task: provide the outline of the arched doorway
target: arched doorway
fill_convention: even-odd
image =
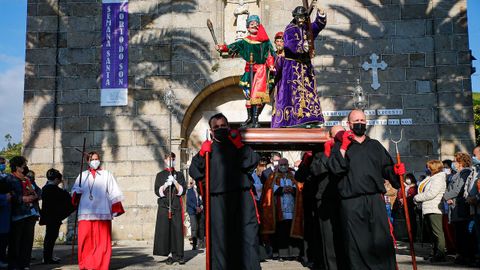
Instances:
[[[242,90],[238,85],[240,76],[231,76],[213,83],[202,90],[195,98],[187,109],[181,127],[181,138],[184,138],[181,145],[182,153],[182,164],[186,164],[199,148],[201,144],[206,138],[208,131],[208,119],[215,114],[221,112],[228,118],[230,123],[235,126],[243,122],[248,117],[245,108],[245,101]],[[260,117],[260,121],[266,124],[270,123],[271,117],[271,106],[267,104]]]

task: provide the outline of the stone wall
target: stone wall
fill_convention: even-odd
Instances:
[[[162,0],[129,0],[129,90],[128,105],[124,107],[100,107],[100,92],[99,88],[101,28],[101,0],[28,0],[28,6],[24,117],[24,152],[31,168],[41,177],[50,166],[60,169],[71,183],[78,174],[80,155],[74,148],[81,148],[85,136],[88,150],[98,150],[102,153],[105,168],[114,172],[125,194],[127,213],[115,221],[114,234],[115,239],[152,240],[156,211],[156,200],[153,191],[154,176],[163,166],[163,156],[169,149],[169,113],[161,97],[170,86],[178,98],[173,117],[173,151],[178,154],[191,144],[189,153],[193,153],[201,140],[188,144],[189,137],[180,138],[182,133],[202,138],[204,129],[185,133],[184,115],[195,99],[201,104],[210,102],[205,92],[213,86],[219,91],[232,85],[228,83],[221,87],[215,86],[216,82],[242,73],[244,63],[241,59],[222,58],[214,51],[213,43],[205,23],[208,17],[213,21],[219,41],[224,38],[225,21],[224,2],[219,0],[176,1]],[[405,118],[412,118],[413,125],[404,127],[403,139],[399,147],[409,170],[423,172],[424,162],[429,159],[451,157],[455,151],[471,151],[474,143],[471,94],[470,67],[465,0],[330,0],[318,2],[328,11],[328,26],[315,41],[316,55],[314,61],[323,110],[345,110],[353,108],[352,91],[358,78],[368,97],[367,109],[402,108]],[[291,18],[291,11],[301,1],[259,0],[258,10],[270,36],[284,28]],[[371,73],[363,70],[361,66],[374,52],[389,65],[385,71],[379,71],[380,89],[371,89]],[[400,136],[400,126],[371,126],[368,135],[381,141],[393,153],[389,128],[396,139]],[[206,118],[201,109],[192,111],[195,119]],[[237,99],[234,94],[220,97],[227,102]],[[341,117],[331,117],[326,120],[341,120]],[[243,108],[231,108],[243,113]]]

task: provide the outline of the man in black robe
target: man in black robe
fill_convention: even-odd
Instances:
[[[157,200],[158,205],[153,251],[153,255],[168,256],[171,252],[172,256],[167,257],[166,264],[170,265],[176,262],[183,264],[185,263],[184,256],[183,224],[182,219],[183,215],[181,197],[185,194],[186,188],[186,182],[182,173],[175,170],[175,154],[170,152],[170,155],[166,155],[164,161],[167,168],[158,173],[155,180],[154,191],[159,198]]]
[[[230,130],[228,121],[224,115],[220,113],[211,117],[209,121],[210,130],[213,140],[204,142],[199,153],[193,157],[189,170],[190,176],[198,181],[203,181],[205,174],[205,153],[210,151],[210,197],[211,265],[212,269],[240,269],[244,270],[255,269],[261,269],[258,251],[258,240],[257,236],[258,226],[258,219],[253,194],[251,190],[251,174],[256,167],[260,157],[248,146],[243,145],[238,131]]]
[[[381,270],[396,269],[396,260],[393,240],[390,230],[386,208],[382,194],[386,192],[384,185],[385,179],[390,181],[395,188],[399,188],[399,179],[397,174],[406,173],[403,163],[394,165],[392,158],[384,147],[377,140],[371,139],[365,135],[366,127],[366,117],[362,110],[353,110],[348,117],[348,123],[350,130],[343,133],[342,142],[336,143],[333,148],[328,163],[329,171],[339,177],[338,188],[340,199],[340,220],[344,241],[346,256],[347,269],[377,269]]]
[[[331,153],[331,149],[335,142],[335,134],[343,132],[343,126],[333,126],[330,131],[330,135],[331,139],[324,144],[324,151],[311,154],[306,153],[303,158],[298,170],[295,176],[298,181],[305,182],[304,191],[306,193],[307,189],[311,189],[312,197],[312,211],[314,214],[311,222],[312,238],[309,242],[312,246],[312,256],[316,268],[332,270],[333,269],[347,269],[343,262],[344,259],[341,233],[339,229],[340,225],[338,212],[340,203],[337,185],[337,179],[330,174],[328,170],[327,163]],[[307,202],[303,205],[307,209]],[[307,225],[307,218],[304,223]]]

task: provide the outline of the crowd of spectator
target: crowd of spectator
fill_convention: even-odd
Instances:
[[[425,166],[425,173],[420,176],[417,181],[415,176],[410,173],[405,176],[405,194],[398,190],[397,197],[392,210],[392,222],[395,228],[395,236],[399,239],[407,239],[405,227],[405,216],[403,206],[403,196],[406,196],[413,237],[416,242],[431,243],[432,247],[430,255],[423,258],[433,263],[445,262],[448,255],[454,256],[456,264],[480,267],[480,183],[479,179],[480,163],[480,147],[476,147],[471,154],[460,152],[455,153],[453,160],[429,160]]]
[[[46,225],[46,231],[42,263],[47,264],[57,264],[61,260],[53,255],[54,244],[57,238],[62,220],[71,214],[74,210],[69,193],[63,189],[58,187],[63,181],[63,175],[58,171],[52,168],[46,172],[47,182],[42,189],[35,183],[35,173],[28,168],[26,159],[21,156],[15,156],[9,160],[10,173],[6,173],[7,167],[7,160],[0,156],[0,269],[19,269],[23,270],[30,269],[34,239],[35,226],[38,220],[41,225]],[[42,209],[38,202],[43,199]]]

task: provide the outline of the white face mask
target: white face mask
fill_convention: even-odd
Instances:
[[[276,166],[278,166],[278,161],[273,161],[273,165]]]
[[[164,160],[166,167],[172,168],[170,167],[175,167],[175,160],[174,160],[170,162],[170,160],[166,159],[168,160]]]
[[[91,160],[89,164],[90,167],[95,170],[99,167],[100,163],[100,161],[98,160]]]
[[[406,185],[410,185],[411,183],[411,179],[407,178],[406,180],[405,178],[405,183]]]
[[[444,167],[443,172],[444,172],[448,175],[449,174],[451,174],[451,169],[445,168]]]

